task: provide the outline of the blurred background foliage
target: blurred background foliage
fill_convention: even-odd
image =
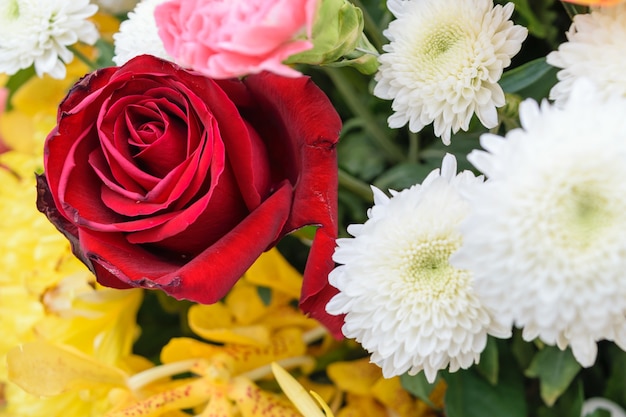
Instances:
[[[510,340],[490,339],[478,365],[455,373],[439,372],[447,387],[443,407],[437,415],[451,417],[483,417],[487,416],[580,417],[584,400],[593,397],[605,397],[626,408],[626,353],[610,342],[599,342],[598,360],[592,368],[582,369],[570,352],[536,342],[524,342],[518,330]],[[439,167],[445,153],[455,154],[460,170],[472,168],[465,157],[470,151],[479,147],[479,136],[489,131],[476,120],[471,123],[469,131],[452,135],[451,146],[445,146],[429,127],[418,133],[410,133],[407,128],[388,129],[387,119],[391,114],[391,103],[373,96],[374,76],[361,74],[353,68],[300,66],[299,70],[309,75],[327,93],[344,121],[338,148],[339,182],[339,233],[342,238],[348,236],[346,229],[349,224],[365,222],[372,201],[371,184],[385,191],[400,190],[421,182],[429,172]],[[518,104],[528,98],[543,101],[556,81],[556,69],[546,63],[545,56],[563,42],[573,15],[587,10],[553,0],[512,0],[516,7],[513,20],[529,29],[529,36],[500,81],[508,103],[498,110],[500,124],[489,132],[502,134],[519,126]],[[134,345],[134,352],[158,363],[162,347],[175,337],[201,338],[191,331],[187,318],[192,303],[177,301],[159,292],[147,291],[138,315],[141,334]],[[387,42],[382,32],[393,18],[382,0],[353,0],[354,4],[363,10],[366,36],[380,53]],[[336,362],[364,358],[369,355],[355,343],[346,342],[320,357],[311,378],[315,382],[328,382],[327,367]],[[301,272],[307,258],[307,244],[315,231],[314,227],[307,227],[282,240],[277,248]],[[421,374],[415,376],[402,375],[401,382],[405,390],[436,408],[431,401],[437,382],[430,385]],[[9,79],[7,86],[12,92],[34,74],[32,70],[24,70]],[[103,41],[98,43],[99,65],[111,60],[111,44]],[[259,296],[268,303],[271,298],[271,290],[259,286]],[[607,417],[608,412],[598,410],[586,417]]]

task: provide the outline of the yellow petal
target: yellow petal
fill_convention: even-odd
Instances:
[[[319,406],[315,401],[312,396],[308,394],[306,390],[288,372],[275,362],[272,362],[271,367],[276,380],[285,394],[304,417],[324,417],[324,413],[320,410]],[[334,417],[331,411],[322,399],[316,394],[316,399],[326,412],[326,417]]]
[[[102,38],[103,39],[113,44],[113,35],[119,31],[120,21],[119,19],[112,15],[100,11],[90,18],[96,26]]]
[[[224,392],[227,387],[214,383],[206,378],[200,378],[192,381],[158,393],[122,409],[107,413],[105,417],[126,417],[130,416],[153,417],[161,416],[167,412],[195,407]]]
[[[270,345],[266,346],[256,346],[226,345],[223,352],[232,357],[236,367],[235,374],[246,372],[271,363],[271,362],[286,358],[301,356],[306,353],[306,346],[302,338],[302,333],[299,329],[293,328],[285,328],[275,333],[271,339]]]
[[[274,248],[269,251],[264,253],[249,269],[245,275],[245,279],[249,282],[256,285],[267,287],[279,292],[285,293],[294,298],[299,298],[302,284],[302,278],[300,273],[287,262],[277,249]]]
[[[200,415],[199,417],[234,417],[238,415],[235,410],[231,402],[228,397],[224,395],[220,392],[212,397],[206,407]]]
[[[9,383],[5,385],[4,398],[7,403],[0,408],[0,416],[5,417],[33,417],[54,416],[73,417],[102,416],[113,406],[108,397],[109,387],[101,388],[102,389],[72,391],[49,397],[36,396],[26,392],[14,384]]]
[[[215,345],[211,345],[191,338],[173,338],[162,348],[160,358],[161,362],[165,364],[178,362],[190,359],[201,358],[208,359],[222,352],[223,347]]]
[[[399,377],[389,378],[391,379],[380,378],[374,385],[372,389],[373,396],[389,409],[394,411],[394,413],[400,417],[419,417],[425,414],[418,413],[416,400],[402,387]]]
[[[0,336],[0,355],[5,355],[8,351],[24,341],[32,340],[34,336],[32,329],[35,323],[42,319],[45,313],[41,304],[36,295],[30,294],[24,287],[19,285],[9,286],[0,285]],[[6,369],[0,365],[0,378],[4,376]]]
[[[337,412],[337,417],[389,417],[389,414],[386,409],[382,406],[370,396],[360,396],[352,394],[348,394],[346,397],[347,404]]]
[[[68,277],[57,286],[44,294],[43,301],[49,311],[54,311],[53,307],[59,308],[55,314],[50,314],[37,324],[36,330],[40,337],[70,345],[86,354],[97,358],[103,364],[118,365],[121,359],[131,354],[132,346],[138,334],[138,328],[136,322],[136,314],[143,298],[143,291],[139,289],[120,290],[108,288],[96,290],[87,284],[94,278],[89,274],[81,274]],[[83,283],[84,287],[78,287],[72,292],[73,286]],[[64,309],[62,303],[69,303]]]
[[[265,315],[259,323],[273,330],[285,327],[298,327],[304,330],[309,330],[320,326],[319,322],[306,316],[299,311],[290,306],[284,305],[273,309]]]
[[[203,338],[214,342],[225,343],[231,343],[255,345],[268,345],[270,340],[269,330],[265,327],[260,325],[242,326],[235,326],[233,318],[228,308],[222,302],[210,305],[194,305],[189,309],[188,318],[190,328],[197,334]]]
[[[17,90],[10,99],[14,109],[30,117],[34,117],[41,113],[56,116],[58,105],[67,93],[68,88],[73,84],[73,80],[58,80],[45,76],[44,78],[32,77]]]
[[[7,361],[10,380],[28,392],[37,395],[47,396],[56,395],[67,391],[106,386],[125,386],[126,375],[116,368],[104,364],[70,347],[58,345],[46,342],[31,342],[10,350],[7,356]]]
[[[259,296],[257,287],[242,280],[240,280],[232,289],[225,299],[225,304],[233,316],[237,324],[242,325],[251,325],[260,319],[266,313],[267,308]]]
[[[318,396],[324,403],[329,404],[336,396],[340,394],[339,390],[333,384],[327,383],[321,383],[315,382],[307,378],[304,375],[297,378],[298,382],[304,387],[307,392],[311,393],[312,396]]]
[[[26,153],[32,153],[36,145],[40,145],[41,141],[35,141],[36,130],[32,119],[28,116],[18,111],[11,111],[0,114],[0,135],[3,139],[3,141],[9,148]]]
[[[238,375],[269,364],[274,361],[286,358],[301,356],[306,353],[306,346],[302,339],[302,332],[294,327],[279,331],[273,335],[269,346],[260,346],[229,344],[222,346],[212,345],[187,338],[174,338],[162,349],[161,358],[162,363],[172,363],[189,359],[205,359],[209,361],[219,356],[228,358],[233,367],[233,374]]]
[[[374,364],[370,363],[368,358],[347,362],[336,362],[329,365],[327,371],[329,378],[342,390],[347,392],[365,396],[369,394],[371,389],[374,384],[382,375],[380,368]]]
[[[235,378],[228,393],[229,398],[235,402],[242,417],[266,417],[270,415],[273,417],[302,417],[293,407],[290,403],[273,394],[260,389],[246,378]],[[270,409],[272,414],[267,414]]]
[[[324,412],[327,417],[334,417],[332,411],[328,405],[323,399],[320,395],[313,391],[309,392],[313,398],[318,402],[324,411]]]

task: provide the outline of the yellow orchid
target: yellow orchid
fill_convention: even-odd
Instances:
[[[204,339],[220,343],[230,343],[259,346],[268,346],[273,332],[285,327],[296,327],[306,331],[321,329],[319,323],[306,317],[290,304],[299,297],[302,277],[282,256],[277,249],[272,249],[261,256],[229,293],[222,302],[211,305],[195,305],[190,308],[188,316],[190,328]],[[267,305],[258,293],[260,287],[270,290],[270,299]]]
[[[261,389],[254,382],[271,375],[271,363],[278,362],[287,367],[299,367],[308,372],[314,367],[314,359],[307,354],[307,344],[324,336],[326,332],[313,320],[307,318],[289,305],[297,296],[301,277],[275,249],[264,254],[261,258],[221,303],[208,306],[196,304],[190,308],[188,316],[190,326],[197,334],[220,344],[208,343],[188,337],[173,338],[161,351],[160,360],[162,364],[127,377],[124,388],[118,386],[118,405],[105,416],[112,417],[129,415],[158,417],[177,413],[184,409],[193,409],[200,417],[209,415],[254,417],[262,415],[262,410],[272,410],[274,416],[298,416],[297,411],[289,402],[272,392]],[[259,294],[259,288],[251,282],[261,282],[264,288],[272,288],[271,301],[263,300]],[[180,379],[169,379],[175,375],[192,373],[191,377]],[[277,314],[283,314],[283,320],[275,320]],[[292,290],[282,291],[282,283]]]
[[[34,204],[36,193],[34,172],[40,168],[39,157],[13,151],[0,154],[0,234],[0,262],[2,266],[0,270],[0,330],[3,335],[0,345],[0,358],[16,344],[34,339],[34,325],[45,316],[46,308],[41,302],[41,298],[46,290],[53,287],[66,277],[76,274],[88,275],[83,265],[72,256],[69,245],[50,223],[38,212]]]
[[[345,404],[336,417],[361,416],[384,417],[392,414],[401,417],[436,417],[438,413],[421,400],[413,398],[407,391],[402,388],[399,377],[384,379],[380,368],[369,361],[368,357],[360,360],[333,363],[328,366],[327,373],[332,382],[345,394]],[[443,407],[443,394],[446,385],[436,387],[431,399],[436,405]]]
[[[287,396],[294,404],[304,417],[335,417],[330,408],[320,396],[313,391],[308,394],[304,387],[283,368],[278,363],[274,362],[271,365],[273,373],[281,388]],[[324,410],[324,413],[321,412],[319,406]],[[317,401],[317,403],[313,399]]]

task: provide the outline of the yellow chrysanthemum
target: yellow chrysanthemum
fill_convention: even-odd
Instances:
[[[63,353],[69,349],[71,357],[74,351],[106,367],[131,368],[126,365],[136,333],[135,314],[140,304],[143,293],[139,290],[122,291],[109,289],[96,289],[94,278],[72,254],[68,243],[35,207],[36,189],[34,172],[40,169],[40,158],[27,153],[10,151],[0,155],[0,236],[0,300],[0,358],[3,362],[8,352],[9,376],[6,367],[0,368],[0,383],[4,388],[4,399],[7,404],[0,415],[15,416],[45,416],[52,415],[81,416],[100,416],[105,408],[110,408],[106,394],[110,390],[99,387],[92,391],[64,390],[62,378],[54,377],[51,385],[61,390],[61,395],[44,399],[28,394],[16,385],[7,382],[8,377],[36,395],[47,395],[45,384],[51,382],[45,376],[54,371],[55,364],[69,363]],[[71,367],[64,367],[64,371],[73,380]],[[45,360],[51,357],[64,361]]]
[[[76,417],[100,416],[114,405],[109,395],[113,387],[124,388],[127,374],[138,370],[138,360],[131,356],[131,346],[136,334],[135,314],[142,300],[142,290],[95,289],[82,277],[75,275],[69,277],[58,286],[44,294],[41,308],[46,312],[40,320],[34,324],[32,341],[20,344],[8,352],[7,359],[10,383],[6,388],[6,413],[10,416],[37,416],[60,415]]]
[[[0,357],[19,342],[30,340],[34,337],[33,326],[45,316],[45,309],[40,300],[44,291],[59,282],[66,276],[78,273],[85,273],[85,269],[72,255],[67,242],[35,207],[36,193],[34,172],[39,169],[39,160],[30,155],[12,151],[0,155],[0,233],[3,237],[0,241],[0,315],[0,332],[3,336],[0,340]]]
[[[41,298],[42,318],[33,324],[27,343],[24,339],[7,354],[8,378],[11,383],[7,385],[5,394],[7,405],[5,412],[10,416],[40,416],[59,415],[76,417],[101,416],[114,405],[109,395],[113,387],[124,387],[127,374],[143,369],[135,364],[143,362],[131,356],[131,347],[136,335],[135,317],[142,298],[142,290],[121,290],[94,288],[91,275],[86,274],[76,274],[68,277],[57,286],[46,291]]]
[[[360,360],[345,362],[336,362],[328,366],[327,373],[332,382],[345,394],[346,403],[336,417],[361,416],[384,417],[390,415],[395,415],[401,417],[434,417],[439,415],[423,401],[413,398],[401,385],[399,377],[383,378],[381,369],[369,361],[368,357]],[[441,381],[431,395],[431,401],[438,406],[443,406],[443,394],[446,385]]]

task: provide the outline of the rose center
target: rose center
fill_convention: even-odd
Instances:
[[[140,142],[133,143],[136,147],[142,148],[153,143],[163,135],[163,123],[150,122],[142,125],[137,129],[138,137],[140,140]]]
[[[138,166],[147,173],[162,178],[179,165],[187,158],[188,142],[187,144],[188,129],[186,123],[179,118],[162,109],[155,103],[148,103],[142,106],[129,106],[125,114],[129,137],[128,142],[131,153]]]

